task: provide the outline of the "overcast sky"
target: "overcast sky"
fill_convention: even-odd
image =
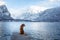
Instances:
[[[59,6],[60,1],[59,3],[60,0],[4,0],[4,2],[9,6],[7,7],[19,8],[28,7],[33,5],[46,7],[54,7]]]
[[[0,0],[3,1],[5,3],[8,9],[12,15],[12,17],[16,16],[15,17],[21,14],[23,13],[21,12],[24,12],[28,10],[29,8],[29,11],[33,11],[33,13],[36,12],[36,14],[38,10],[39,12],[44,10],[48,8],[59,7],[60,6],[59,3],[60,5],[60,0]],[[0,3],[1,5],[1,1]]]

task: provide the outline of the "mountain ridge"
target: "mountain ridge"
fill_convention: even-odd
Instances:
[[[7,19],[13,19],[11,16],[11,15],[6,6],[7,5],[1,5],[0,8],[0,19],[1,21],[5,19],[9,20]]]
[[[51,9],[48,9],[40,13],[37,13],[35,17],[35,14],[33,15],[32,13],[31,14],[30,13],[29,14],[28,13],[25,14],[24,15],[23,14],[24,18],[23,19],[25,19],[25,20],[37,21],[37,22],[60,22],[60,10],[59,9],[60,9],[60,7],[52,8]],[[28,14],[28,15],[27,14]],[[24,15],[25,15],[25,16]],[[27,17],[26,17],[27,16]]]

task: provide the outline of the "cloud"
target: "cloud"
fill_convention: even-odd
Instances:
[[[47,0],[43,2],[38,5],[48,8],[50,8],[59,7],[60,5],[60,0]]]
[[[35,13],[43,11],[47,8],[39,6],[38,6],[31,6],[30,8],[33,13],[35,12]]]
[[[4,5],[6,3],[2,0],[0,0],[0,5]]]
[[[48,0],[51,2],[59,2],[60,0]]]
[[[8,9],[11,14],[11,17],[16,18],[21,15],[22,15],[22,14],[24,11],[24,9],[22,9],[18,8],[20,9],[10,8]]]
[[[46,10],[47,8],[39,6],[31,6],[28,8],[29,12],[34,13],[36,13]]]

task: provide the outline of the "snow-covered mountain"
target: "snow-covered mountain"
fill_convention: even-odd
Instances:
[[[58,8],[54,8],[48,9],[41,13],[37,19],[36,17],[36,21],[42,21],[53,22],[59,22],[60,20],[60,7],[56,7]]]
[[[9,19],[13,19],[10,14],[6,6],[7,5],[0,5],[0,20]]]
[[[27,8],[23,11],[24,12],[19,14],[21,15],[18,15],[17,19],[29,20],[35,21],[36,18],[39,17],[39,13],[40,13],[48,8],[37,6],[31,6]]]
[[[28,20],[36,21],[35,20],[38,16],[39,18],[39,14],[34,14],[27,12],[25,13],[23,13],[20,17],[19,15],[19,19]]]
[[[20,18],[21,19],[26,20],[37,21],[50,22],[59,22],[60,20],[60,7],[58,7],[54,8],[48,9],[40,13],[32,14],[33,13],[28,13],[28,12],[21,15]]]

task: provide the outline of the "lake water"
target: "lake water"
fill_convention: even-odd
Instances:
[[[15,32],[19,33],[19,29],[21,24],[25,24],[24,30],[27,35],[28,33],[28,36],[39,39],[48,40],[60,40],[60,22],[0,22],[0,30],[2,30],[2,32],[0,32],[0,36],[4,34],[11,34],[11,35]],[[10,40],[9,38],[8,40]]]

